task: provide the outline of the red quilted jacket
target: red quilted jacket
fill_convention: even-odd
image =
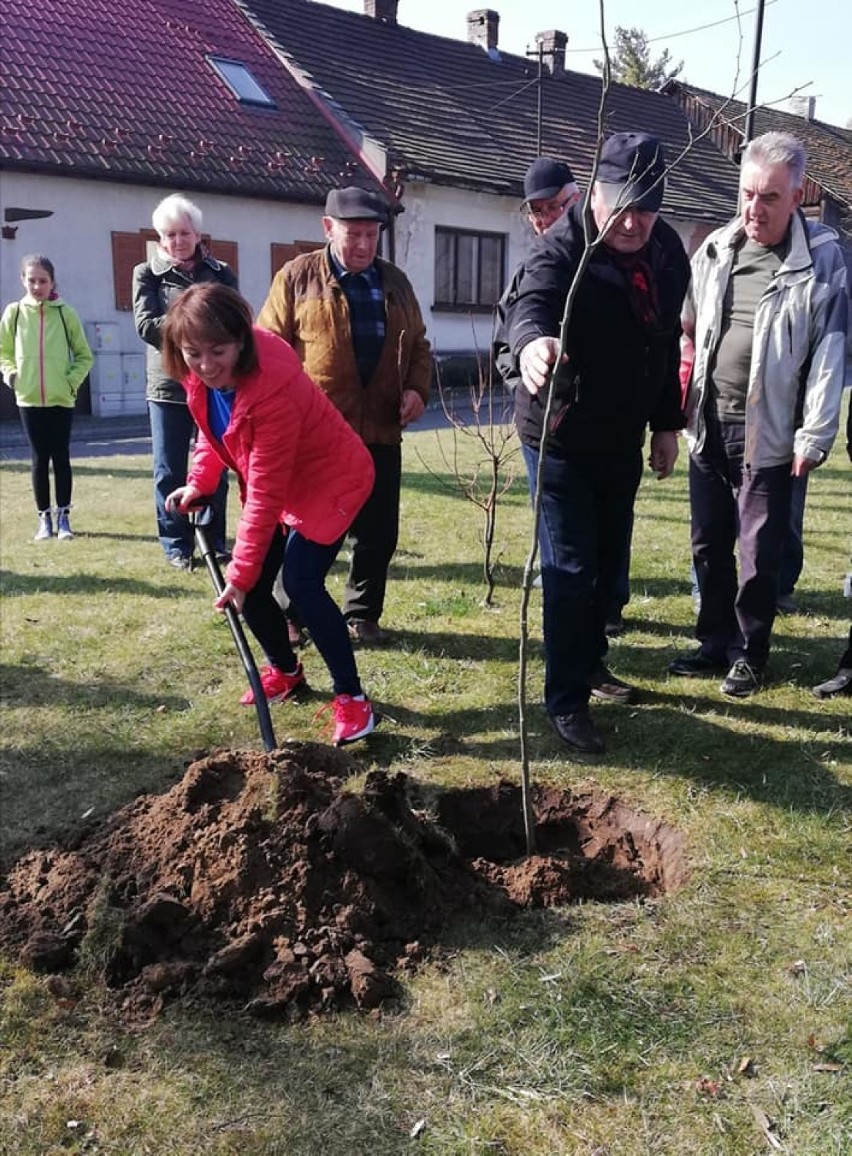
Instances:
[[[208,420],[206,386],[194,373],[184,380],[188,405],[199,432],[187,481],[208,496],[215,492],[223,465],[237,473],[243,507],[227,577],[234,586],[247,592],[256,584],[277,523],[282,523],[317,543],[330,544],[344,535],[370,493],[374,482],[374,467],[368,450],[323,392],[305,374],[295,353],[284,340],[255,326],[254,333],[260,367],[238,382],[231,421],[221,444],[213,439]]]

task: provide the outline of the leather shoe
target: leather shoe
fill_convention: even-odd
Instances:
[[[605,745],[603,739],[595,727],[588,710],[580,710],[575,712],[563,715],[550,715],[550,720],[559,737],[572,749],[581,753],[597,754],[605,752]]]
[[[692,652],[678,656],[668,664],[668,673],[685,677],[700,677],[728,671],[728,663],[724,658],[716,657],[699,648]]]
[[[588,680],[592,696],[603,701],[624,704],[632,702],[636,696],[636,688],[614,676],[602,662],[595,669]]]
[[[852,667],[841,666],[834,677],[812,688],[812,692],[815,697],[822,699],[839,695],[852,695]]]
[[[363,645],[383,645],[389,641],[389,634],[379,626],[377,622],[366,620],[348,620],[347,626],[350,639]]]

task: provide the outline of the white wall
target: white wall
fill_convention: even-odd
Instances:
[[[435,226],[442,226],[508,234],[506,280],[521,259],[532,234],[516,199],[411,181],[407,185],[403,200],[405,211],[396,220],[396,259],[411,281],[426,321],[430,339],[437,354],[444,354],[454,351],[470,351],[477,348],[487,355],[491,340],[493,322],[491,314],[474,314],[433,312],[435,277]]]
[[[136,335],[131,312],[119,312],[115,309],[111,232],[131,232],[150,227],[152,210],[172,190],[3,171],[0,176],[0,220],[7,206],[52,209],[52,217],[18,222],[15,240],[0,239],[0,306],[20,298],[23,293],[19,278],[20,261],[27,253],[40,252],[53,260],[60,294],[77,310],[83,321],[119,322],[121,352],[141,352],[145,348]],[[238,242],[240,289],[256,310],[263,304],[270,285],[270,243],[298,240],[322,240],[321,207],[199,193],[187,194],[203,211],[204,231],[219,239]]]

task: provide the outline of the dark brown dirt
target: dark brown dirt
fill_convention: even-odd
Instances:
[[[504,782],[490,788],[444,791],[430,800],[429,814],[417,809],[418,785],[402,774],[369,773],[362,795],[346,791],[345,780],[361,769],[344,753],[322,745],[293,743],[270,755],[246,752],[217,753],[191,764],[180,783],[162,796],[146,796],[129,805],[73,848],[33,851],[14,864],[0,888],[0,940],[35,971],[61,972],[76,966],[81,977],[95,975],[117,990],[128,1015],[153,1015],[167,999],[237,999],[255,1013],[295,1018],[308,1012],[351,1006],[373,1008],[399,993],[396,972],[439,944],[441,932],[454,917],[507,916],[522,907],[659,895],[679,885],[686,871],[681,840],[674,830],[603,796],[538,787],[533,791],[538,854],[526,858],[520,788]]]

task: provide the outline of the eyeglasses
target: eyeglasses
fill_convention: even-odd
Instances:
[[[521,209],[528,216],[537,220],[548,217],[560,214],[564,208],[570,204],[572,199],[569,195],[561,200],[555,199],[538,203],[536,207],[529,203]]]

